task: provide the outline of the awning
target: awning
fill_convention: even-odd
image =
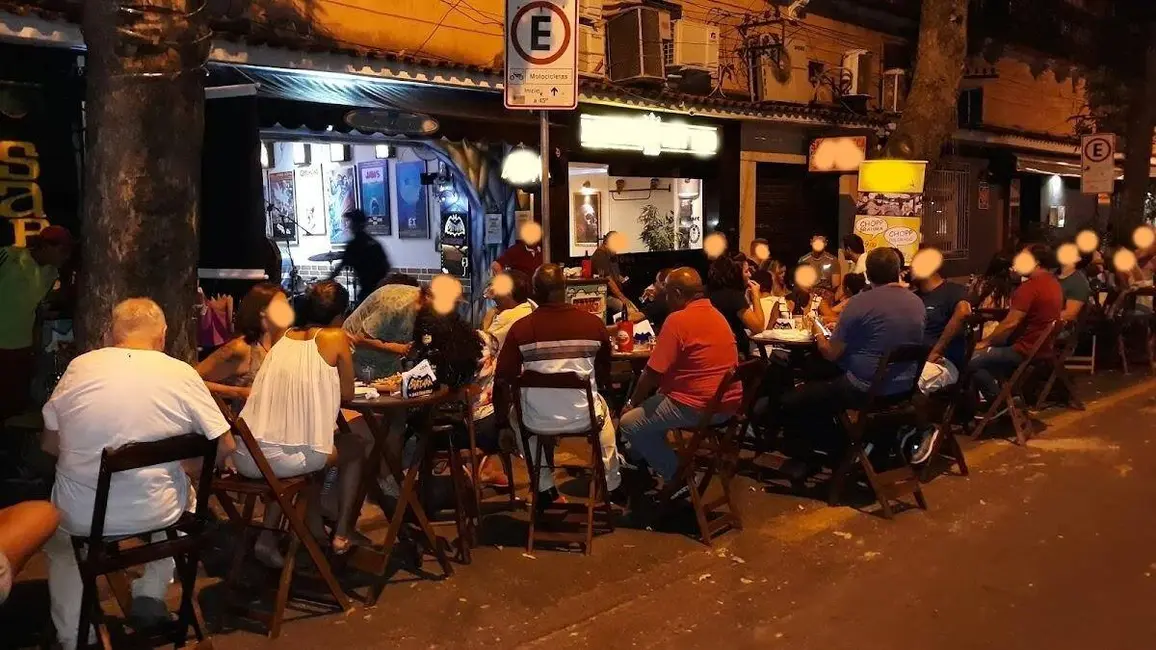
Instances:
[[[503,105],[502,96],[497,92],[402,82],[359,76],[301,70],[274,69],[255,66],[212,64],[208,86],[233,87],[245,84],[254,85],[258,97],[338,106],[386,109],[479,121],[537,124],[537,114],[523,111],[507,111]]]
[[[1078,158],[1073,157],[1069,159],[1039,156],[1016,155],[1016,172],[1022,172],[1071,177],[1081,177],[1081,165]],[[1115,167],[1117,180],[1122,180],[1124,175],[1122,160],[1118,159]],[[1156,178],[1156,167],[1150,167],[1150,177]]]

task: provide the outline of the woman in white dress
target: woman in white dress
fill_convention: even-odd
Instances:
[[[306,294],[301,319],[303,327],[290,329],[268,352],[254,381],[249,398],[240,416],[249,427],[275,475],[281,479],[317,472],[333,464],[338,467],[339,514],[332,543],[334,553],[341,554],[349,551],[354,502],[364,460],[367,454],[367,441],[359,436],[335,436],[335,425],[341,403],[354,397],[354,377],[350,338],[341,328],[349,303],[348,291],[337,282],[330,280],[316,283]],[[283,562],[272,533],[265,531],[258,539],[256,549],[258,559],[276,567]],[[308,494],[309,528],[322,542],[326,537],[320,514],[320,484]],[[242,475],[257,478],[260,472],[243,445],[234,455],[234,464]],[[272,529],[280,516],[280,509],[273,503],[266,512],[265,526]]]

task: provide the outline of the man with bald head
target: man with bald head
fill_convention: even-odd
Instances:
[[[671,429],[696,426],[707,405],[714,396],[725,374],[738,364],[735,336],[724,315],[716,309],[706,297],[702,279],[694,269],[683,267],[671,271],[666,281],[666,299],[671,312],[660,331],[654,350],[633,394],[624,407],[620,427],[624,440],[629,442],[631,455],[644,461],[667,482],[674,480],[678,465],[677,455],[666,442],[666,432]],[[726,392],[717,421],[725,420],[738,409],[742,395],[741,386],[735,385]]]
[[[166,324],[163,312],[154,301],[138,297],[120,303],[114,308],[106,347],[79,356],[71,362],[43,410],[43,450],[57,458],[52,500],[62,516],[56,533],[45,548],[48,558],[51,613],[58,637],[65,650],[76,647],[81,601],[82,583],[69,536],[89,534],[102,451],[130,443],[152,441],[194,432],[218,440],[219,461],[235,449],[228,425],[193,366],[165,355]],[[104,532],[109,537],[132,535],[172,525],[190,505],[191,488],[179,462],[118,473],[110,490]],[[175,568],[172,558],[146,564],[143,576],[133,583],[132,617],[145,623],[168,616],[163,600]]]
[[[517,379],[524,370],[545,373],[575,373],[590,380],[595,399],[595,415],[599,429],[608,490],[615,491],[621,484],[620,467],[611,413],[597,389],[608,382],[611,356],[609,336],[600,318],[565,302],[565,278],[561,267],[555,264],[546,264],[538,268],[533,277],[534,299],[539,308],[515,322],[510,328],[499,354],[495,375],[497,380],[508,383]],[[530,388],[513,398],[522,399],[523,416],[528,427],[536,433],[546,435],[580,431],[589,428],[588,402],[584,391]],[[543,508],[559,498],[552,473],[547,467],[539,472],[537,507]],[[537,446],[536,436],[530,436],[528,453],[536,459]],[[509,420],[516,431],[519,426],[517,412],[511,409]],[[516,435],[516,440],[521,446],[523,437]]]

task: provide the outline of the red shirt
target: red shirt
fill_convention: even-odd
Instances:
[[[1049,325],[1060,318],[1064,303],[1062,287],[1053,274],[1038,268],[1028,279],[1013,292],[1010,303],[1010,310],[1025,312],[1025,316],[1018,330],[1018,334],[1013,344],[1015,350],[1026,357]],[[1039,356],[1045,357],[1051,354],[1052,341],[1048,340],[1040,349]]]
[[[724,375],[738,364],[738,354],[734,335],[724,316],[705,298],[692,301],[681,310],[671,313],[663,324],[648,364],[649,368],[662,375],[659,392],[683,405],[700,409],[705,408],[715,394]],[[742,387],[736,383],[725,394],[722,410],[729,412],[736,410],[742,398]]]
[[[541,246],[527,247],[522,241],[518,241],[501,255],[496,261],[506,270],[515,269],[531,277],[537,269],[543,262],[542,250]]]

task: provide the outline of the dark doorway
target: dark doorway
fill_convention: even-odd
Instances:
[[[826,235],[833,251],[837,247],[838,225],[839,177],[835,174],[820,174],[808,173],[806,166],[781,164],[761,163],[757,166],[755,238],[767,239],[772,257],[791,265],[809,251],[809,240],[816,232]]]

